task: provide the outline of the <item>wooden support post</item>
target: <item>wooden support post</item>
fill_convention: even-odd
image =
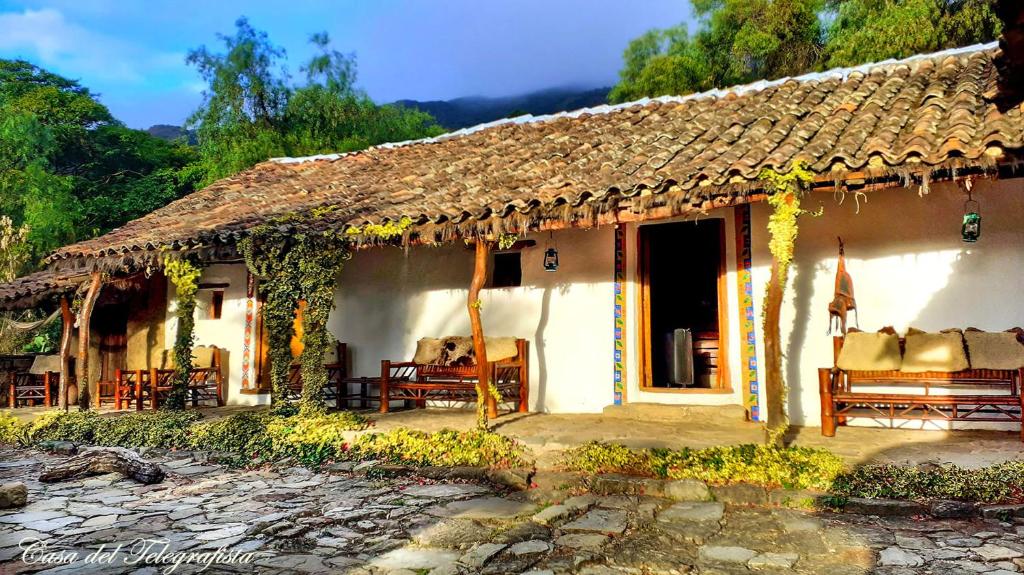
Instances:
[[[489,255],[489,246],[483,238],[477,238],[475,249],[474,271],[468,296],[467,305],[471,323],[472,336],[477,365],[477,373],[478,383],[477,387],[478,401],[486,403],[486,416],[478,421],[479,427],[486,427],[487,419],[496,418],[497,414],[497,407],[496,402],[489,392],[489,382],[491,370],[487,357],[484,335],[480,312],[479,294],[486,281]]]
[[[136,411],[142,411],[143,407],[143,370],[135,370],[135,380],[134,387],[136,402]]]
[[[70,365],[72,350],[73,331],[75,318],[71,311],[68,296],[61,297],[60,303],[62,322],[62,331],[60,347],[60,378],[58,384],[58,408],[68,411],[68,387],[70,383]]]
[[[385,414],[389,412],[389,385],[391,365],[391,360],[381,360],[381,371],[380,386],[379,390],[380,398],[379,412]]]
[[[52,407],[51,384],[51,371],[45,371],[43,375],[44,399],[44,406],[48,408]]]
[[[833,370],[829,368],[819,368],[818,372],[819,380],[819,391],[821,406],[821,421],[822,435],[828,437],[834,437],[836,432],[836,419],[834,410],[833,383]]]
[[[151,368],[149,372],[150,398],[150,407],[152,411],[156,411],[159,406],[158,395],[159,381],[159,371],[155,368]],[[139,377],[141,382],[141,371]],[[141,408],[141,401],[140,403],[140,410]]]
[[[90,387],[89,358],[90,336],[90,325],[92,312],[101,287],[101,275],[98,271],[92,273],[90,285],[83,301],[81,310],[78,318],[79,338],[78,363],[77,375],[79,391],[79,405],[82,410],[88,410],[91,392]],[[99,395],[97,389],[97,404],[98,406]]]
[[[773,257],[771,273],[766,296],[764,317],[766,373],[765,386],[767,434],[768,439],[780,444],[783,440],[782,434],[787,426],[784,395],[785,389],[782,368],[782,346],[780,324],[781,309],[784,293],[786,271],[777,259]]]

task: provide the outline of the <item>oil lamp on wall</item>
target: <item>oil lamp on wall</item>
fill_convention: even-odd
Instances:
[[[972,197],[971,192],[972,182],[968,180],[964,183],[967,190],[968,199],[964,205],[964,211],[961,232],[963,242],[972,243],[977,242],[980,236],[981,230],[981,225],[980,204]]]
[[[559,260],[558,251],[553,241],[553,232],[549,232],[549,238],[544,255],[543,266],[545,271],[550,272],[556,272],[559,266]]]

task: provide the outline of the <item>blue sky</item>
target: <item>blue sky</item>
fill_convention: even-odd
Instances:
[[[203,44],[217,50],[216,33],[233,33],[233,22],[244,13],[256,28],[267,31],[272,41],[287,50],[289,68],[294,77],[310,53],[307,43],[310,33],[327,30],[337,50],[356,53],[359,69],[358,85],[379,103],[404,98],[424,100],[474,95],[512,95],[540,88],[571,85],[588,87],[614,84],[626,43],[646,30],[691,20],[688,0],[365,0],[298,0],[266,2],[235,0],[122,1],[112,0],[0,0],[0,58],[20,57],[80,81],[101,96],[102,101],[128,126],[142,128],[158,123],[180,124],[201,101],[203,86],[196,73],[183,62],[188,50]]]

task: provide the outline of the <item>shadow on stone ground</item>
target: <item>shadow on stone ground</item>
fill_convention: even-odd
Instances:
[[[168,565],[124,564],[138,557],[129,545],[137,539],[166,541],[168,553],[209,552],[222,547],[228,552],[253,553],[251,564],[213,564],[206,573],[257,573],[444,574],[575,573],[597,575],[660,573],[804,573],[808,574],[1015,573],[1024,562],[1024,541],[1016,525],[990,521],[888,519],[853,515],[814,514],[784,509],[723,506],[712,502],[677,503],[651,497],[575,495],[546,490],[502,494],[485,485],[422,482],[412,478],[376,480],[346,471],[344,463],[331,473],[316,473],[303,468],[230,469],[181,456],[157,459],[170,472],[163,483],[146,487],[114,475],[45,486],[35,480],[44,464],[60,456],[0,448],[0,482],[25,481],[29,489],[28,507],[0,512],[0,573],[158,573]],[[38,540],[49,549],[78,553],[79,560],[62,565],[26,564],[19,542]],[[84,558],[104,544],[108,550],[122,543],[126,547],[108,564],[85,563]],[[202,565],[181,564],[173,573],[197,573]],[[153,555],[165,544],[159,543],[148,550]]]

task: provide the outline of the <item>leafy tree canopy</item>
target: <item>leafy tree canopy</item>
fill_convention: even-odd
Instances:
[[[188,179],[176,178],[177,170],[194,160],[194,154],[186,146],[173,144],[125,127],[114,119],[107,108],[86,88],[77,83],[22,60],[0,60],[0,213],[10,218],[14,225],[27,227],[27,240],[32,256],[28,261],[29,266],[47,252],[65,243],[106,231],[143,214],[192,189]]]
[[[208,85],[205,102],[189,119],[189,124],[198,134],[203,182],[208,183],[237,172],[274,156],[294,156],[357,150],[376,144],[436,135],[442,132],[430,115],[414,110],[374,104],[366,95],[354,87],[357,74],[355,57],[331,49],[327,33],[314,34],[310,40],[318,52],[301,70],[306,76],[303,84],[293,85],[285,63],[286,51],[272,44],[266,33],[254,29],[245,18],[240,18],[233,36],[219,35],[225,51],[217,54],[203,46],[189,53],[188,62],[196,67]]]
[[[619,82],[608,96],[613,103],[646,97],[688,93],[836,67],[853,65],[993,40],[1002,28],[992,9],[992,0],[690,0],[699,25],[691,34],[685,24],[650,31],[630,42],[625,52]]]

